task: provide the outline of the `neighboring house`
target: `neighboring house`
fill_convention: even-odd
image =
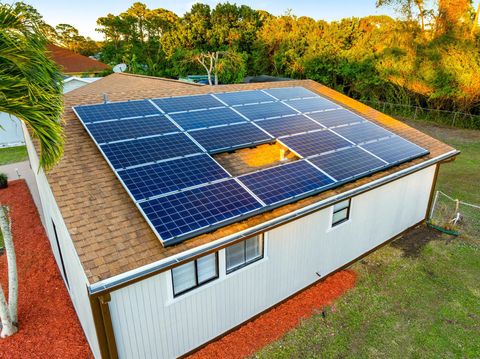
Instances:
[[[25,143],[23,133],[21,122],[15,117],[9,115],[5,113],[0,113],[0,147],[11,147],[23,145]],[[72,76],[66,78],[63,80],[64,86],[63,92],[64,94],[73,90],[91,83],[101,78],[99,77],[95,77],[83,78]]]
[[[47,48],[50,53],[51,58],[60,66],[64,74],[72,76],[83,76],[87,75],[91,76],[95,76],[103,72],[103,71],[111,69],[111,67],[97,60],[76,53],[68,49],[57,46],[53,44],[48,44]]]
[[[55,257],[88,341],[96,358],[174,358],[190,352],[354,261],[425,220],[429,211],[439,166],[455,158],[458,151],[408,126],[333,90],[309,80],[256,84],[207,87],[170,80],[123,74],[114,74],[65,95],[65,131],[67,139],[63,159],[47,176],[42,170],[36,176],[48,234]],[[328,189],[312,195],[293,197],[283,205],[234,219],[214,230],[197,232],[195,225],[203,220],[194,216],[177,228],[170,226],[168,230],[185,234],[190,239],[160,241],[156,233],[166,233],[160,228],[164,223],[149,224],[140,210],[145,202],[134,202],[118,178],[126,174],[125,170],[112,171],[118,158],[111,157],[108,163],[71,107],[102,103],[105,92],[111,102],[234,91],[286,87],[304,87],[347,109],[331,118],[332,122],[342,120],[341,113],[357,114],[427,150],[429,154]],[[277,165],[282,156],[291,166],[304,160],[295,160],[295,151],[279,151],[288,140],[283,138],[272,144],[260,144],[255,147],[219,153],[213,157],[234,176],[254,170]],[[124,120],[117,131],[111,131],[111,125],[87,126],[92,134],[106,136],[111,140],[123,131],[131,130],[134,138],[148,127],[137,125],[153,119],[171,127],[170,116],[193,127],[199,111],[177,115],[155,115]],[[205,203],[205,211],[221,216],[217,207],[210,206],[209,197],[200,197],[194,204],[189,196],[170,203],[172,222],[179,224],[184,218],[174,211],[184,204],[186,214]],[[133,102],[127,109],[103,107],[96,112],[100,117],[120,110],[120,116],[133,117],[147,103]],[[181,106],[211,106],[214,96],[197,98],[182,97],[177,103]],[[347,158],[332,169],[341,173],[366,165],[366,160],[349,162]],[[145,190],[152,186],[162,189],[160,177],[152,181],[147,174],[132,182]],[[279,174],[271,185],[280,193],[296,190],[297,181],[278,187],[286,179]],[[28,151],[33,169],[38,167],[37,150],[26,133]],[[181,170],[174,168],[164,186],[180,185]],[[163,154],[179,146],[172,144],[164,147],[151,147],[144,155]],[[126,156],[138,146],[140,139],[123,143]],[[244,195],[246,203],[252,203],[251,196],[263,197],[266,190]],[[162,200],[183,192],[173,192],[151,207],[160,213]],[[102,152],[112,154],[112,146],[103,144]],[[385,153],[396,153],[398,146],[386,147]],[[312,142],[313,146],[330,146],[330,142]],[[226,205],[225,210],[237,211],[239,205]],[[204,116],[203,121],[220,120],[217,116]],[[216,197],[229,196],[228,191],[218,191]],[[303,179],[302,173],[290,173],[299,181]],[[186,136],[199,139],[199,130]],[[247,111],[254,108],[246,106],[233,111]],[[211,184],[233,182],[221,179]],[[293,126],[276,129],[293,131]],[[359,134],[368,136],[371,132],[366,131]],[[223,135],[213,139],[224,140]],[[324,176],[315,170],[315,176]],[[205,153],[194,156],[211,156]]]

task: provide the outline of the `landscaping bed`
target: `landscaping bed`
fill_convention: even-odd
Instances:
[[[8,188],[0,190],[0,203],[9,206],[12,223],[12,229],[17,260],[19,284],[19,299],[18,314],[20,330],[14,336],[4,339],[0,339],[0,358],[93,358],[66,289],[55,262],[48,239],[45,233],[35,206],[25,181],[18,180],[10,182]],[[6,255],[1,255],[0,260],[0,279],[5,292],[7,288],[7,262]]]
[[[288,331],[295,327],[305,319],[317,313],[324,317],[336,309],[330,306],[336,299],[354,286],[356,278],[355,271],[341,271],[312,286],[270,310],[218,340],[206,346],[189,357],[191,359],[240,359],[250,355],[264,346],[280,338]]]

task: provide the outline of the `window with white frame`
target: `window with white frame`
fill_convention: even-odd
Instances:
[[[234,271],[252,263],[262,258],[263,258],[263,250],[264,244],[263,235],[259,235],[243,241],[230,246],[225,249],[226,263],[226,272],[230,273]]]
[[[218,278],[218,252],[215,252],[174,268],[171,270],[174,296],[180,295],[209,282],[217,278]]]
[[[351,199],[346,200],[335,204],[333,207],[332,223],[332,227],[333,227],[342,223],[348,220],[349,219],[350,211]]]

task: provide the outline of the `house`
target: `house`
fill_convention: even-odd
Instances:
[[[65,95],[65,129],[67,138],[63,160],[49,173],[35,173],[48,235],[57,262],[91,349],[96,358],[174,358],[190,352],[372,251],[425,220],[430,208],[438,170],[443,163],[453,160],[459,151],[346,96],[310,80],[208,87],[172,80],[125,74],[113,74]],[[365,130],[355,133],[362,137],[376,131],[391,131],[389,139],[405,139],[416,152],[413,159],[334,185],[324,172],[303,169],[274,177],[270,184],[280,194],[296,190],[297,182],[279,186],[285,178],[295,178],[307,187],[321,177],[321,189],[269,206],[268,189],[256,191],[244,177],[282,166],[305,166],[306,160],[298,158],[300,150],[285,150],[286,143],[293,147],[308,143],[302,140],[294,144],[284,137],[224,151],[212,151],[217,166],[223,167],[233,177],[212,181],[211,186],[228,183],[242,193],[245,202],[225,207],[225,213],[252,205],[252,211],[208,228],[197,226],[202,219],[194,216],[182,225],[174,209],[184,205],[185,210],[211,204],[205,196],[193,203],[189,196],[170,202],[172,222],[178,226],[164,227],[165,223],[153,223],[142,204],[151,201],[136,201],[125,180],[119,180],[125,171],[116,166],[109,140],[99,147],[92,138],[101,133],[113,140],[119,131],[95,132],[87,114],[97,110],[97,116],[131,117],[153,102],[138,101],[105,107],[81,107],[103,102],[105,92],[110,102],[151,99],[161,110],[173,102],[180,107],[214,107],[223,111],[234,108],[211,105],[218,97],[228,104],[228,92],[264,89],[262,94],[280,93],[287,87],[300,92],[321,95],[310,102],[301,100],[293,105],[303,105],[306,112],[312,103],[334,105],[329,115],[334,122],[340,119],[339,111],[354,117],[361,116]],[[168,116],[158,113],[122,121],[136,136],[146,127],[129,125],[155,118],[168,128],[173,122],[196,125],[191,116],[201,116],[200,111],[183,112],[177,117],[167,108]],[[172,180],[162,187],[159,181],[137,178],[136,184],[159,188],[180,185],[179,170],[170,171]],[[144,153],[146,157],[191,147],[184,145],[161,146]],[[353,162],[346,159],[338,162],[334,170],[342,171],[365,165],[367,160]],[[38,150],[25,132],[32,169],[38,166]],[[287,101],[267,102],[262,113],[286,106]],[[233,100],[260,96],[259,92],[252,91],[235,94]],[[169,137],[186,135],[204,143],[198,132],[177,132]],[[225,185],[216,195],[221,199],[231,195]],[[211,154],[201,153],[178,158],[205,158]],[[206,116],[205,121],[232,118],[225,116]],[[396,153],[398,146],[385,147],[385,153]],[[317,141],[310,144],[328,147],[332,142]],[[198,178],[214,174],[214,170],[197,173]],[[197,191],[210,185],[194,185],[188,191]],[[208,208],[211,214],[222,216],[214,205]],[[253,109],[235,107],[234,113]],[[172,196],[187,192],[175,189]],[[227,136],[212,136],[222,142]],[[169,196],[152,196],[161,201]],[[262,111],[251,111],[249,116],[257,115]],[[126,151],[136,147],[130,142]],[[196,96],[211,93],[208,98]],[[244,118],[243,125],[252,124]]]
[[[72,76],[85,76],[83,75],[95,76],[107,70],[111,70],[110,66],[99,61],[82,55],[65,48],[63,48],[53,44],[49,44],[47,47],[51,57],[60,67],[64,74]]]

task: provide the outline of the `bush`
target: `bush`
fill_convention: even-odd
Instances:
[[[8,186],[8,178],[6,174],[2,173],[0,173],[0,188],[7,188]]]

